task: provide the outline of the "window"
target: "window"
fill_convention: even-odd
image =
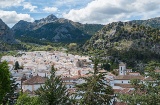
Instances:
[[[121,66],[121,70],[122,72],[122,68]]]
[[[123,84],[123,81],[122,82]]]

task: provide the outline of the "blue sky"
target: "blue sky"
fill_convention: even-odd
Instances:
[[[47,17],[48,15],[53,14],[59,18],[64,18],[72,20],[76,22],[86,23],[107,24],[111,22],[120,21],[136,20],[141,19],[147,19],[151,18],[158,17],[160,16],[160,0],[0,0],[0,17],[7,25],[11,27],[20,20],[24,20],[29,22],[33,22],[35,20]]]

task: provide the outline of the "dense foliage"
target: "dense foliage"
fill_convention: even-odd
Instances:
[[[8,92],[7,93],[3,99],[3,104],[6,103],[8,103],[10,105],[14,105],[16,102],[18,98],[19,94],[17,91],[18,87],[19,84],[17,83],[16,82],[15,78],[11,77],[10,80],[10,91]]]
[[[6,95],[6,93],[10,91],[10,74],[8,64],[5,60],[4,62],[0,63],[0,104],[1,104],[3,100],[5,95]]]
[[[90,40],[86,42],[81,50],[82,53],[90,55],[97,55],[103,59],[105,56],[107,60],[111,61],[114,59],[115,62],[120,61],[126,62],[129,67],[136,69],[137,64],[142,63],[144,64],[150,61],[154,60],[159,61],[160,56],[159,52],[160,38],[160,30],[157,28],[153,28],[145,26],[135,24],[131,22],[115,22],[111,23],[102,28],[99,32],[92,36]]]
[[[40,87],[36,92],[36,93],[39,97],[40,100],[39,100],[42,104],[49,105],[65,105],[70,104],[69,95],[67,92],[67,89],[63,83],[61,77],[59,76],[55,76],[55,71],[56,71],[53,65],[52,67],[50,79],[49,77],[45,83],[45,85]]]
[[[37,96],[31,97],[26,94],[21,94],[18,98],[18,99],[15,105],[43,105],[45,104],[41,104],[38,97]]]
[[[111,102],[112,97],[113,99],[112,95],[113,97],[113,92],[112,87],[107,84],[105,80],[105,74],[101,73],[98,73],[98,67],[97,69],[98,63],[98,59],[93,59],[94,63],[94,72],[91,72],[87,75],[91,75],[87,77],[83,77],[81,78],[85,80],[85,82],[84,83],[76,85],[77,92],[76,93],[76,98],[79,98],[77,102],[77,104],[82,105],[109,105]]]

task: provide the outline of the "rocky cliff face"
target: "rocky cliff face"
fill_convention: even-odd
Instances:
[[[12,30],[0,19],[0,42],[11,43],[15,43],[15,39],[14,39]]]
[[[80,42],[87,40],[91,37],[91,34],[93,34],[99,30],[103,27],[103,25],[89,24],[83,24],[76,22],[74,22],[70,20],[62,18],[57,18],[57,17],[53,15],[50,15],[45,18],[38,20],[37,20],[32,23],[24,21],[20,21],[16,24],[14,25],[12,29],[14,32],[14,34],[16,37],[27,36],[33,37],[39,39],[43,39],[48,40],[54,42],[73,42],[82,41]]]
[[[141,25],[136,24],[133,22],[115,22],[111,23],[102,28],[99,32],[92,36],[92,38],[84,45],[84,49],[98,49],[103,50],[101,49],[108,50],[108,48],[119,50],[128,50],[132,48],[133,49],[141,51],[148,50],[152,51],[156,51],[156,53],[159,53],[160,50],[155,48],[155,46],[159,46],[160,42],[160,30],[156,28],[153,28]]]
[[[133,22],[115,22],[111,23],[102,28],[99,32],[92,36],[90,40],[85,43],[82,50],[84,52],[92,53],[93,54],[101,57],[105,57],[109,56],[109,57],[113,58],[113,61],[121,61],[128,62],[126,63],[132,67],[133,67],[140,62],[145,62],[145,63],[153,60],[155,61],[159,61],[160,57],[160,30],[157,28],[153,28],[146,26],[140,25]]]

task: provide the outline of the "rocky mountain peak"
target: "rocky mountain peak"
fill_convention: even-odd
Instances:
[[[54,20],[59,19],[54,15],[52,14],[48,16],[44,19],[49,20]]]
[[[30,30],[32,27],[31,22],[23,21],[25,20],[20,20],[19,22],[15,24],[12,28],[12,30],[18,29],[25,30]],[[25,27],[25,28],[24,29],[24,27]]]
[[[13,33],[11,29],[0,19],[0,42],[14,43],[15,43],[15,39],[13,37]]]
[[[58,19],[55,15],[52,14],[50,15],[45,18],[43,18],[39,20],[35,20],[35,23],[40,24],[44,24],[48,23],[53,22]]]

